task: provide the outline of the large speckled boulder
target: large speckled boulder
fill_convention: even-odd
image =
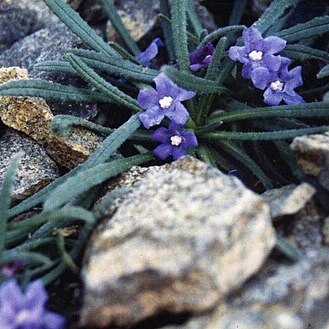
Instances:
[[[128,172],[121,181],[131,188],[131,192],[121,201],[112,218],[105,221],[100,227],[91,240],[82,273],[85,293],[81,321],[83,325],[105,327],[111,324],[127,326],[162,312],[178,313],[185,312],[201,313],[213,308],[220,299],[238,287],[259,269],[275,243],[275,235],[270,220],[269,209],[261,197],[249,190],[235,177],[225,175],[199,161],[188,156],[170,164],[146,169],[135,168]]]
[[[14,184],[14,188],[12,198],[16,201],[24,199],[37,191],[58,177],[59,177],[59,171],[56,164],[36,142],[27,137],[12,131],[8,131],[0,138],[0,189],[3,183],[4,176],[10,164],[12,159],[16,156],[18,152],[23,151],[25,155],[21,159],[20,163]]]
[[[85,160],[89,155],[93,151],[98,147],[102,140],[99,136],[85,129],[79,128],[73,128],[71,132],[68,136],[60,137],[53,133],[51,129],[51,123],[53,115],[45,100],[40,98],[19,97],[4,96],[0,98],[0,117],[3,123],[12,128],[25,133],[40,144],[45,147],[47,151],[56,161],[60,165],[68,168],[72,168]],[[15,79],[28,79],[27,70],[15,67],[9,68],[0,68],[0,83]]]

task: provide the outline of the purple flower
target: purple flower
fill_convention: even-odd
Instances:
[[[160,124],[164,117],[167,117],[175,123],[183,125],[187,121],[189,114],[187,110],[181,102],[182,101],[189,99],[195,96],[195,92],[185,90],[179,87],[170,80],[164,73],[160,73],[154,80],[156,85],[156,91],[152,88],[147,88],[140,90],[137,100],[141,108],[145,109],[146,111],[140,114],[139,117],[144,127],[147,129],[152,126]]]
[[[11,277],[15,275],[18,271],[22,269],[23,265],[23,261],[19,260],[15,260],[7,264],[3,267],[1,271],[4,276],[7,277]]]
[[[192,147],[197,147],[198,143],[195,134],[192,132],[184,130],[183,126],[172,122],[169,124],[169,128],[161,127],[154,131],[152,138],[153,140],[162,143],[154,149],[153,152],[157,157],[163,160],[172,155],[173,159],[176,160],[182,156],[187,155],[187,148]]]
[[[251,78],[256,88],[263,90],[265,90],[264,95],[264,102],[269,105],[279,105],[283,101],[287,104],[295,104],[304,103],[304,99],[293,90],[303,84],[301,72],[301,66],[296,67],[289,71],[288,67],[291,61],[289,58],[282,57],[281,61],[281,65],[279,71],[271,71],[264,67],[260,67],[254,70],[251,75]]]
[[[3,283],[0,288],[0,329],[60,329],[64,327],[64,318],[55,313],[45,310],[45,304],[48,298],[47,293],[41,280],[34,281],[29,284],[24,294],[15,280],[11,279]]]
[[[191,62],[190,68],[192,71],[196,71],[202,68],[204,68],[208,67],[208,66],[212,60],[214,51],[215,50],[212,44],[208,43],[207,45],[203,46],[202,46],[198,48],[190,54],[190,64]]]
[[[151,62],[152,59],[155,58],[158,53],[158,47],[163,46],[163,43],[161,39],[159,38],[157,38],[152,41],[152,42],[145,50],[145,51],[138,54],[135,58],[139,63],[145,66],[150,66]]]
[[[267,67],[275,71],[279,70],[281,64],[280,57],[275,55],[284,49],[286,45],[286,41],[281,38],[275,36],[271,36],[263,39],[258,29],[254,27],[244,29],[242,37],[245,45],[241,47],[235,46],[230,47],[229,52],[229,57],[233,60],[243,63],[242,76],[246,79],[250,78],[252,70],[261,67]]]

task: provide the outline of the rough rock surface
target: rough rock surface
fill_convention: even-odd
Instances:
[[[302,183],[297,186],[293,184],[277,189],[269,190],[261,195],[270,207],[270,211],[272,220],[283,216],[295,214],[303,208],[308,201],[312,198],[316,191],[310,184],[306,183]]]
[[[3,183],[4,175],[8,168],[13,158],[18,152],[22,151],[26,154],[22,158],[19,166],[14,185],[14,190],[11,198],[16,201],[21,200],[31,195],[58,177],[59,175],[58,167],[55,163],[36,142],[13,131],[8,131],[0,138],[0,189]]]
[[[329,257],[324,253],[319,257],[298,263],[294,265],[280,265],[273,262],[267,264],[267,269],[255,278],[251,279],[243,288],[242,292],[231,296],[224,301],[218,309],[207,316],[193,318],[186,323],[179,326],[167,326],[163,329],[256,329],[304,329],[311,328],[322,329],[328,320],[329,286]]]
[[[318,178],[320,184],[325,188],[329,190],[329,133],[325,133],[327,134],[322,134],[297,137],[295,138],[290,146],[297,158],[298,164],[301,166],[305,173],[314,176]]]
[[[228,296],[222,301],[217,309],[200,317],[192,317],[187,323],[179,325],[167,325],[165,329],[267,329],[306,329],[310,328],[325,329],[325,323],[329,323],[328,307],[329,303],[329,248],[323,244],[321,233],[321,224],[325,215],[311,200],[303,210],[292,216],[290,221],[283,220],[277,228],[278,233],[285,236],[291,242],[299,248],[305,257],[297,262],[292,262],[274,253],[263,266],[259,273],[246,282],[239,290]]]
[[[36,32],[18,41],[10,48],[3,52],[0,56],[0,67],[7,67],[18,66],[27,69],[31,78],[42,79],[64,84],[73,85],[77,87],[86,87],[86,84],[78,77],[62,73],[45,72],[36,70],[33,65],[43,61],[54,60],[62,60],[65,53],[68,49],[77,48],[81,48],[83,44],[81,40],[67,29],[62,23],[57,23]],[[54,115],[59,114],[64,114],[73,115],[85,118],[94,117],[97,113],[97,106],[94,104],[54,101],[48,101]]]
[[[9,47],[15,42],[20,39],[46,26],[59,20],[55,17],[42,0],[2,0],[0,3],[0,52]]]
[[[80,128],[73,128],[68,136],[61,137],[53,133],[51,129],[51,123],[53,116],[47,104],[44,100],[39,98],[19,97],[9,97],[0,97],[0,117],[3,123],[12,128],[25,133],[46,148],[47,152],[54,158],[57,163],[64,167],[71,168],[84,161],[89,155],[93,151],[99,146],[102,139],[90,131]],[[28,79],[27,70],[16,67],[11,68],[0,68],[0,83],[14,79]]]
[[[129,32],[134,40],[138,41],[141,39],[155,26],[158,19],[157,16],[160,12],[159,1],[155,0],[121,0],[116,2],[117,4],[118,12],[126,28]],[[216,28],[213,17],[204,6],[200,2],[202,1],[195,1],[195,8],[204,28],[206,28],[210,31]],[[114,41],[118,41],[118,36],[110,22],[108,22],[107,31],[108,40]]]
[[[185,157],[171,164],[142,170],[142,175],[138,179],[140,169],[132,169],[125,178],[133,187],[131,192],[125,197],[111,219],[104,222],[95,234],[90,244],[83,270],[83,278],[85,294],[81,321],[86,326],[129,325],[162,312],[178,313],[185,312],[201,313],[214,308],[218,300],[238,287],[258,270],[275,244],[275,234],[270,222],[269,210],[263,199],[243,186],[237,178],[225,175],[199,161],[189,157]]]

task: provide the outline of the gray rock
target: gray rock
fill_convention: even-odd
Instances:
[[[37,143],[26,137],[13,131],[8,131],[0,138],[0,189],[3,183],[4,175],[10,164],[12,159],[18,152],[22,151],[26,154],[22,157],[16,177],[14,185],[14,189],[12,197],[16,201],[24,199],[31,195],[58,177],[59,177],[59,171],[57,166],[55,163]]]
[[[59,73],[42,72],[34,69],[34,65],[42,61],[55,60],[62,60],[65,53],[68,49],[75,48],[81,48],[83,44],[81,40],[67,29],[61,22],[40,30],[15,43],[12,47],[3,52],[0,56],[0,67],[8,67],[17,66],[28,69],[30,78],[37,78],[80,87],[86,87],[85,82],[80,78],[67,75],[69,74]],[[97,106],[94,104],[78,103],[72,102],[48,101],[54,115],[59,114],[67,114],[87,118],[94,117],[97,113]]]
[[[50,11],[42,0],[2,0],[0,3],[0,52],[9,47],[16,41],[58,20]]]
[[[111,219],[104,222],[91,240],[82,273],[85,291],[81,323],[88,326],[129,325],[162,312],[180,313],[185,312],[201,313],[214,308],[220,299],[238,287],[259,269],[276,242],[274,232],[270,222],[269,210],[262,198],[246,188],[236,177],[229,176],[190,157],[185,157],[171,164],[160,167],[152,167],[144,171],[138,182],[134,184],[136,173],[134,169],[127,173],[133,178],[124,179],[133,186],[132,190],[123,200]]]
[[[290,146],[297,158],[298,164],[301,166],[305,173],[314,176],[318,178],[320,184],[325,188],[329,190],[329,132],[321,135],[315,135],[296,137]]]
[[[155,27],[158,20],[157,16],[160,12],[159,1],[155,0],[121,0],[117,2],[118,15],[119,14],[126,28],[129,32],[134,40],[139,41],[149,32]],[[201,1],[197,0],[195,2],[195,8],[197,13],[204,28],[206,28],[210,31],[214,30],[216,27],[213,16],[209,12],[201,3]],[[107,35],[109,40],[118,42],[119,38],[111,23],[108,21],[107,30]]]
[[[302,209],[308,201],[312,198],[316,191],[310,184],[302,183],[297,186],[293,184],[277,189],[269,190],[261,195],[270,207],[270,211],[272,219],[273,220],[283,216],[295,214]]]

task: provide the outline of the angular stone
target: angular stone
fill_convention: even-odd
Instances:
[[[0,52],[9,47],[16,41],[40,29],[45,27],[49,24],[58,21],[58,20],[50,11],[42,0],[2,0],[0,3]]]
[[[149,32],[154,28],[158,19],[157,15],[160,13],[159,1],[155,0],[121,0],[117,2],[118,15],[119,14],[126,28],[134,40],[139,41]],[[199,0],[195,0],[195,9],[204,27],[211,31],[216,28],[216,26],[213,17],[205,7],[201,4]],[[107,27],[107,34],[108,40],[113,41],[119,40],[119,37],[109,20]]]
[[[276,219],[283,216],[290,215],[294,214],[301,210],[305,205],[314,195],[316,191],[310,184],[306,183],[302,183],[297,186],[293,184],[277,189],[269,190],[261,195],[270,207],[270,211],[272,219]]]
[[[297,161],[304,171],[307,174],[318,177],[319,183],[324,187],[329,190],[329,133],[324,133],[326,134],[322,134],[297,137],[295,138],[290,146],[297,158]]]
[[[53,116],[46,102],[42,98],[19,97],[7,97],[0,97],[0,117],[3,123],[10,127],[22,132],[29,136],[41,145],[45,147],[47,152],[54,158],[57,163],[64,167],[71,168],[84,161],[89,155],[93,151],[100,145],[101,138],[95,134],[85,129],[79,128],[73,128],[68,136],[61,137],[53,133],[51,129],[51,123]],[[3,82],[14,79],[28,79],[28,75],[27,70],[15,67],[11,68],[0,68],[0,82]]]
[[[34,68],[34,65],[42,61],[55,60],[62,60],[66,51],[73,48],[81,48],[83,45],[82,41],[61,23],[57,23],[36,32],[15,43],[12,47],[3,52],[0,56],[0,67],[8,67],[17,66],[27,69],[31,78],[46,80],[68,85],[72,85],[78,87],[86,87],[86,83],[79,77],[59,72],[49,72],[39,71]],[[59,114],[75,115],[76,116],[86,118],[94,117],[97,113],[97,105],[92,103],[70,102],[56,101],[52,100],[48,102],[54,115]]]
[[[37,143],[32,140],[13,131],[7,132],[0,138],[0,189],[3,183],[4,176],[13,158],[18,152],[22,151],[26,154],[22,158],[20,163],[14,184],[14,188],[12,196],[14,201],[22,200],[31,195],[58,177],[59,177],[59,171],[57,166],[55,163]]]
[[[201,313],[214,308],[218,300],[238,287],[258,270],[275,244],[275,235],[270,220],[268,207],[260,196],[249,190],[235,177],[225,175],[216,169],[190,157],[185,157],[171,164],[142,170],[142,177],[136,178],[136,169],[132,169],[124,179],[133,188],[123,200],[111,219],[104,222],[98,229],[89,245],[82,273],[85,294],[81,323],[88,326],[107,326],[111,324],[127,326],[162,312],[180,313],[185,312]]]

